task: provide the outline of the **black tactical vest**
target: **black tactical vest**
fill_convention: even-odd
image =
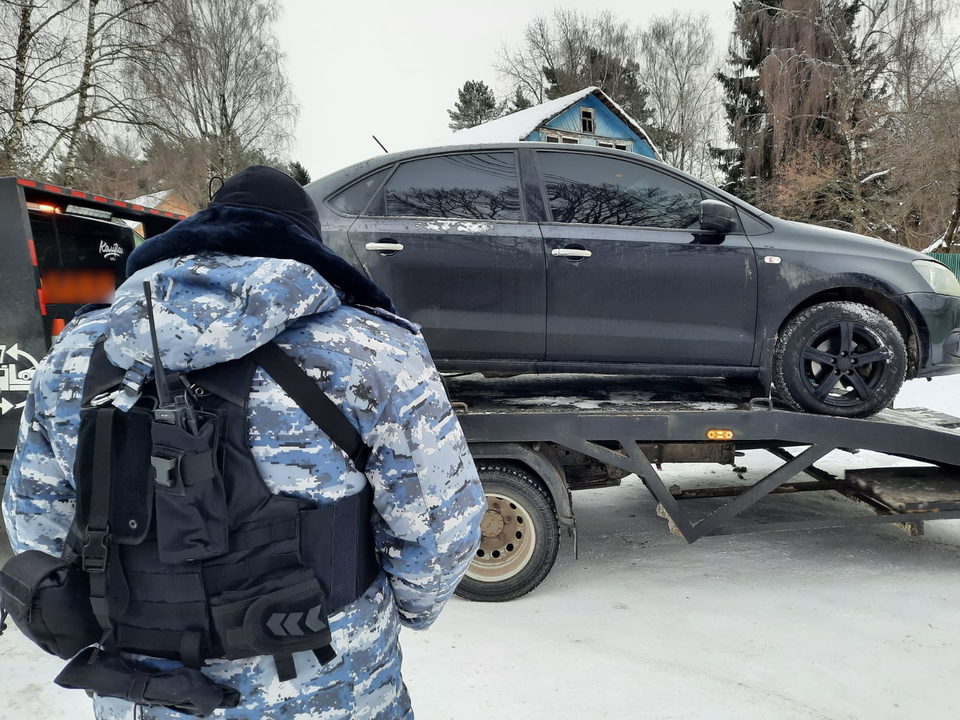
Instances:
[[[124,413],[105,401],[124,375],[108,361],[102,341],[95,346],[84,387],[76,462],[77,512],[67,540],[66,560],[78,563],[89,576],[91,607],[104,633],[103,648],[178,660],[195,669],[206,659],[274,655],[281,681],[295,676],[291,652],[312,650],[322,662],[333,658],[327,616],[359,598],[379,573],[371,526],[372,494],[368,484],[363,492],[323,506],[302,498],[271,493],[260,474],[247,444],[247,401],[255,368],[260,365],[350,458],[362,473],[369,452],[354,427],[295,361],[272,343],[240,359],[181,376],[168,375],[168,383],[182,394],[190,408],[189,418],[166,418],[159,411],[155,384],[147,383],[136,406]]]

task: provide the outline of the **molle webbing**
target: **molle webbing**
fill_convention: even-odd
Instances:
[[[290,653],[309,649],[322,658],[330,658],[328,616],[357,599],[374,581],[380,570],[372,535],[372,487],[323,506],[303,498],[273,494],[263,480],[247,444],[247,400],[256,366],[260,365],[363,472],[370,452],[352,423],[294,360],[273,344],[242,358],[175,379],[170,388],[189,387],[200,427],[180,444],[166,423],[158,430],[152,410],[156,401],[152,382],[144,386],[141,402],[127,413],[89,404],[93,398],[104,398],[122,377],[122,371],[110,365],[100,341],[94,351],[85,386],[77,464],[78,508],[67,554],[81,557],[90,573],[94,608],[110,639],[106,647],[179,660],[196,668],[207,658],[275,655],[281,680],[291,677]],[[193,557],[189,539],[205,529],[198,525],[178,533],[186,511],[217,514],[213,521],[228,526],[224,550]],[[157,469],[158,436],[168,462],[163,485]],[[199,439],[206,433],[215,463],[200,454]],[[168,545],[180,535],[184,543],[180,556]],[[100,538],[106,530],[105,553],[100,550]],[[208,482],[202,495],[196,488]],[[188,503],[174,512],[176,503]]]

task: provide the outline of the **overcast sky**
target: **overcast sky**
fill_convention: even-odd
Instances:
[[[457,90],[467,80],[483,80],[500,91],[506,89],[491,66],[501,45],[519,43],[523,26],[538,14],[550,14],[559,3],[539,0],[406,0],[398,3],[379,0],[283,0],[284,12],[276,30],[286,57],[286,68],[301,108],[291,157],[303,163],[314,178],[381,152],[371,137],[374,133],[390,151],[428,146],[448,132],[446,111],[457,100]],[[732,22],[732,0],[673,0],[661,3],[614,0],[593,5],[559,4],[565,7],[582,7],[590,11],[606,9],[642,26],[651,13],[669,13],[671,8],[707,12],[716,29],[718,49],[725,49]]]

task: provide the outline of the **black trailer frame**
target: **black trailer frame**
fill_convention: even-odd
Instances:
[[[922,408],[884,411],[868,419],[851,419],[808,414],[777,408],[770,399],[750,400],[746,388],[719,381],[584,376],[560,378],[533,377],[504,379],[471,378],[448,379],[448,388],[472,451],[477,459],[500,458],[527,465],[545,482],[553,497],[561,524],[573,530],[575,523],[566,480],[559,478],[566,496],[557,486],[558,478],[527,462],[531,455],[539,455],[543,444],[569,449],[626,473],[637,473],[659,504],[658,511],[670,521],[672,530],[691,543],[703,537],[764,531],[803,530],[883,523],[909,523],[916,530],[925,519],[960,519],[960,420]],[[830,451],[839,450],[867,450],[933,465],[926,474],[945,491],[944,502],[929,501],[906,511],[879,498],[868,489],[815,467]],[[764,449],[783,461],[779,467],[750,486],[668,490],[655,465],[661,457],[671,462],[670,446],[681,448],[672,460],[711,462],[717,457],[733,458],[736,450]],[[873,516],[775,522],[744,522],[739,515],[771,493],[833,490],[870,506]],[[683,509],[684,500],[729,496],[729,500],[702,518]],[[812,481],[795,482],[800,473],[812,477]],[[717,453],[718,446],[733,452]]]

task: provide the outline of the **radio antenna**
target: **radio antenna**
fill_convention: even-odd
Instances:
[[[145,295],[151,341],[153,350],[153,366],[158,397],[161,406],[165,406],[169,405],[171,401],[165,373],[161,363],[153,309],[152,296],[151,287],[149,281],[144,281],[143,286]]]

